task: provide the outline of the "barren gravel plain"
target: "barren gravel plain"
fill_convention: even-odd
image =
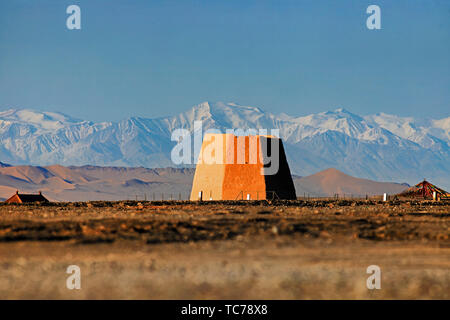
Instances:
[[[332,201],[246,202],[109,202],[53,203],[42,205],[0,205],[0,299],[388,299],[450,299],[450,203],[415,201],[389,202],[336,200]],[[68,265],[78,265],[81,271],[81,289],[68,290],[66,286]],[[370,290],[366,287],[367,269],[372,264],[381,268],[381,289]]]

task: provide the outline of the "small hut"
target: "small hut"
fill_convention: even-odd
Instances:
[[[49,200],[43,196],[41,192],[37,194],[27,194],[19,193],[19,191],[16,191],[16,194],[15,194],[5,201],[5,203],[24,203],[45,202],[49,202]]]
[[[423,181],[412,187],[406,190],[399,195],[400,196],[412,198],[433,199],[433,195],[435,194],[437,199],[443,199],[450,198],[450,194],[444,190],[432,184],[424,179]]]

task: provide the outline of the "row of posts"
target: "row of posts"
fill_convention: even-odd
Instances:
[[[203,191],[200,191],[198,195],[198,201],[203,201]],[[433,199],[434,201],[438,200],[437,193],[435,190],[433,193]],[[383,195],[383,200],[384,202],[388,201],[388,195],[389,194],[385,193]],[[246,196],[246,200],[252,200],[250,194],[247,194]],[[182,200],[182,197],[180,192],[178,195],[178,200]],[[144,194],[144,201],[147,201],[147,194]],[[176,200],[173,198],[173,194],[170,194],[170,200]],[[153,193],[153,201],[155,201],[156,200],[155,193]],[[164,200],[164,193],[162,193],[161,196],[161,200]],[[138,201],[138,195],[136,195],[136,201]],[[367,201],[368,197],[366,194],[366,199]],[[213,200],[211,196],[209,200]]]
[[[199,191],[198,197],[198,201],[203,201],[203,191]],[[252,200],[250,194],[247,194],[246,196],[246,200]],[[260,192],[256,192],[257,194],[257,200],[259,199],[258,194]],[[212,196],[211,195],[209,200],[211,201],[213,200]],[[243,201],[243,198],[242,199]]]
[[[152,198],[153,201],[157,200],[161,200],[164,201],[165,195],[164,193],[161,193],[161,197],[160,199],[156,199],[156,195],[157,194],[153,193]],[[141,196],[143,196],[144,199],[142,200],[147,201],[148,200],[147,195],[148,194],[145,194],[141,195],[135,195],[135,200],[138,201],[142,199],[138,198]],[[170,199],[169,198],[166,200],[177,200],[174,194],[171,194],[169,195]],[[178,195],[178,200],[182,200],[182,195],[180,192]]]
[[[203,193],[201,190],[199,193],[198,200],[201,201],[203,200]],[[385,193],[383,195],[383,200],[384,202],[388,201],[388,195],[389,194]],[[434,191],[433,194],[433,199],[434,201],[438,200],[436,191]],[[249,194],[247,194],[246,200],[251,200],[251,195]],[[366,195],[366,200],[368,200],[368,195]],[[213,200],[211,196],[209,200]]]
[[[435,191],[434,190],[432,195],[433,201],[435,201],[439,200],[437,196],[437,192]],[[384,202],[388,201],[388,197],[387,193],[384,193],[383,196],[383,200]]]

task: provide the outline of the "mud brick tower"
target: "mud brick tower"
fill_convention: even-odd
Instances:
[[[196,168],[190,199],[195,200],[251,200],[296,199],[295,189],[281,139],[273,136],[254,135],[246,136],[236,136],[232,134],[206,134],[203,141]]]

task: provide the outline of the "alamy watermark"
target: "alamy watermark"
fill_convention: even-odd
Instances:
[[[269,130],[265,129],[227,129],[224,135],[219,129],[208,129],[203,136],[203,121],[195,121],[193,131],[185,129],[177,129],[172,132],[171,140],[178,142],[171,152],[171,160],[176,165],[207,164],[262,164],[261,175],[274,175],[278,172],[280,159],[279,160],[280,149],[279,129],[273,129]]]
[[[66,285],[67,289],[71,290],[76,289],[81,289],[81,270],[79,266],[75,265],[71,265],[67,267],[66,273],[71,275],[67,278],[66,283]]]
[[[366,12],[368,14],[372,14],[367,18],[366,22],[366,25],[369,30],[380,30],[381,28],[381,10],[379,6],[377,5],[371,5],[367,7]]]
[[[366,285],[369,290],[377,289],[381,289],[381,268],[377,265],[370,265],[369,267],[368,265],[366,272],[371,275],[367,278]]]
[[[71,5],[67,7],[66,12],[66,13],[71,15],[66,19],[66,25],[69,30],[75,30],[73,29],[80,30],[81,28],[81,10],[79,6],[77,5]]]
[[[372,5],[367,6],[366,13],[371,15],[366,19],[366,25],[369,30],[381,30],[381,8],[377,5]],[[66,10],[66,13],[70,15],[66,21],[66,27],[70,30],[81,30],[81,8],[77,5],[69,5]]]

